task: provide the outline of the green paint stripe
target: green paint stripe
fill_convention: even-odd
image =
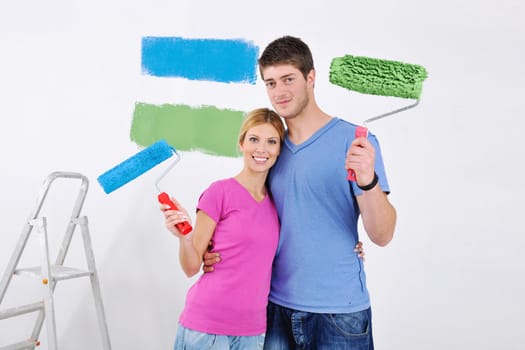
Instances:
[[[199,151],[213,155],[232,157],[236,157],[240,155],[237,141],[240,128],[245,112],[217,108],[213,106],[192,107],[185,105],[172,105],[168,104],[156,105],[136,102],[132,123],[130,135],[132,141],[141,146],[146,147],[160,139],[164,139],[177,150],[188,151]]]

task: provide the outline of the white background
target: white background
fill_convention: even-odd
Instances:
[[[223,1],[125,1],[2,1],[0,5],[0,274],[4,270],[44,179],[55,170],[83,172],[92,182],[84,210],[89,219],[113,349],[171,349],[189,281],[178,266],[178,243],[164,228],[153,185],[165,163],[107,196],[96,182],[96,176],[139,151],[129,138],[134,102],[203,104],[243,111],[268,104],[263,85],[224,84],[149,77],[141,75],[140,46],[142,36],[172,36],[253,40],[261,48],[284,33],[301,37],[311,46],[317,70],[316,94],[319,105],[328,113],[356,122],[406,103],[403,99],[361,95],[328,83],[330,59],[347,53],[420,64],[429,70],[419,107],[369,126],[380,140],[392,190],[390,197],[399,215],[394,241],[385,248],[375,247],[365,236],[366,265],[373,308],[376,349],[525,349],[524,306],[525,282],[523,211],[525,79],[525,4],[517,0],[503,0],[496,3],[473,1],[276,1],[253,2]],[[55,292],[60,349],[96,349],[100,347],[89,283],[83,279],[60,282]],[[202,189],[215,179],[233,175],[241,168],[240,160],[187,152],[161,185],[192,210]],[[55,251],[65,226],[53,223],[72,209],[66,197],[77,189],[65,182],[63,191],[48,198],[49,231],[59,237],[50,243]],[[32,301],[41,292],[37,283],[15,277],[1,307]],[[21,316],[18,320],[0,321],[0,346],[29,337],[33,316]],[[79,239],[74,241],[66,264],[84,263]],[[20,265],[38,261],[38,244],[30,241]],[[41,349],[48,349],[44,328]]]

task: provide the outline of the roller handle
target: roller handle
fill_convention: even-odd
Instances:
[[[362,126],[358,126],[356,129],[355,138],[363,137],[367,137],[368,135],[368,130],[367,128]],[[356,174],[354,170],[353,169],[349,169],[348,172],[347,180],[354,182],[357,181]]]
[[[169,206],[168,210],[179,210],[178,208],[173,202],[170,198],[170,196],[165,192],[163,192],[158,195],[158,200],[161,204],[165,204]],[[180,232],[184,235],[188,234],[192,231],[192,227],[188,221],[184,221],[175,225]]]

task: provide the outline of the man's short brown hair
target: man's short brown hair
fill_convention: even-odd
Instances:
[[[313,60],[311,52],[308,46],[299,38],[291,36],[283,36],[271,42],[265,49],[258,60],[260,73],[262,74],[263,69],[269,66],[288,64],[292,65],[302,73],[305,79],[310,71],[314,68]]]

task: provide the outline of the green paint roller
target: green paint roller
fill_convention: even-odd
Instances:
[[[366,119],[362,124],[365,125],[370,122],[398,113],[417,106],[421,95],[423,82],[428,76],[426,69],[419,65],[404,63],[396,61],[358,56],[346,55],[341,57],[337,57],[332,60],[329,73],[329,81],[334,84],[356,92],[375,95],[399,97],[409,99],[415,99],[415,102],[404,107]],[[361,137],[367,137],[368,130],[365,126],[358,126],[356,130],[356,138]],[[356,174],[351,168],[348,173],[348,180],[352,181],[356,181]]]

